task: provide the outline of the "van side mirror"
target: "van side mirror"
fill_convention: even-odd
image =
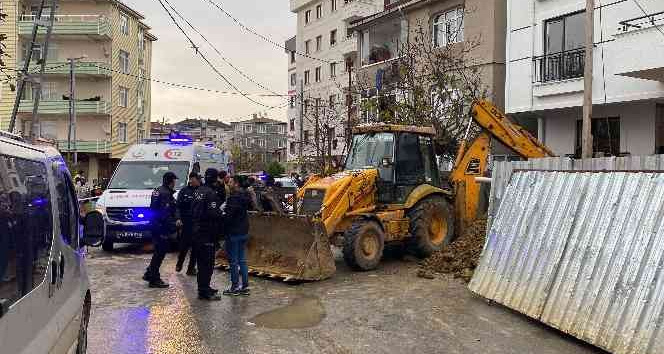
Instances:
[[[83,232],[82,245],[94,247],[99,247],[102,243],[105,236],[105,232],[104,221],[103,217],[101,213],[97,211],[90,211],[85,217],[83,223]]]
[[[392,159],[388,157],[384,157],[381,162],[381,167],[386,168],[388,168],[392,166]]]

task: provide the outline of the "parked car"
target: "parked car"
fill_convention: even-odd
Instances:
[[[72,179],[63,159],[54,148],[34,146],[23,142],[18,137],[0,132],[0,340],[2,353],[85,353],[87,348],[87,326],[90,318],[91,296],[83,245],[99,245],[103,237],[103,221],[100,214],[93,212],[83,220],[79,216],[78,204]]]

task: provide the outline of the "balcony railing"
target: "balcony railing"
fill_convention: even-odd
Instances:
[[[92,153],[96,153],[103,154],[110,153],[111,148],[111,144],[109,141],[101,140],[94,140],[90,141],[84,140],[79,140],[74,143],[72,140],[71,147],[67,140],[58,140],[57,143],[57,147],[60,152],[73,152]]]
[[[104,115],[110,115],[111,111],[111,103],[104,101],[78,101],[76,104],[76,110],[77,114]],[[65,115],[69,113],[69,101],[65,100],[40,100],[39,113],[42,114],[58,114]],[[19,113],[32,113],[33,107],[33,100],[21,100],[19,107]]]
[[[105,76],[111,76],[110,63],[90,61],[91,62],[77,62],[75,66],[75,73],[78,75]],[[45,71],[46,74],[57,75],[69,75],[70,66],[68,62],[56,60],[48,60],[46,64]],[[30,66],[29,71],[34,73],[39,72],[40,66],[35,61]],[[24,63],[23,61],[18,64],[18,68],[23,68]]]
[[[53,35],[93,35],[110,37],[111,31],[110,23],[107,17],[100,15],[56,15],[54,21]],[[33,15],[20,15],[18,27],[20,35],[31,35],[33,28],[33,24],[37,16]],[[47,30],[43,27],[39,27],[39,34],[45,34]],[[42,16],[41,19],[45,21],[49,20],[49,16]]]
[[[539,83],[565,80],[570,79],[579,78],[584,76],[584,72],[585,48],[550,54],[534,58],[535,72],[535,78],[534,82],[541,82]]]
[[[636,30],[655,26],[664,25],[664,11],[638,17],[631,19],[619,22],[622,27],[622,31],[625,32],[632,30]]]

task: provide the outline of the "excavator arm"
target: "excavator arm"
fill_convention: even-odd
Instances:
[[[496,107],[490,102],[483,100],[478,100],[473,105],[471,114],[474,121],[482,128],[482,132],[475,138],[469,146],[463,141],[457,155],[455,166],[450,176],[450,180],[455,189],[455,206],[457,221],[457,235],[477,218],[481,199],[482,187],[474,178],[486,176],[491,139],[493,137],[515,152],[519,156],[526,159],[555,156],[551,150],[535,138],[525,129],[508,118]]]

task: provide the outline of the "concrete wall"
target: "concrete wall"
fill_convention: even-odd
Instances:
[[[632,155],[650,155],[655,153],[655,142],[656,134],[655,117],[656,103],[646,101],[621,104],[599,105],[594,108],[593,117],[598,118],[620,117],[620,152],[628,152]],[[576,141],[576,125],[582,114],[580,107],[560,110],[552,110],[541,114],[545,119],[545,132],[544,143],[560,156],[574,153]]]

